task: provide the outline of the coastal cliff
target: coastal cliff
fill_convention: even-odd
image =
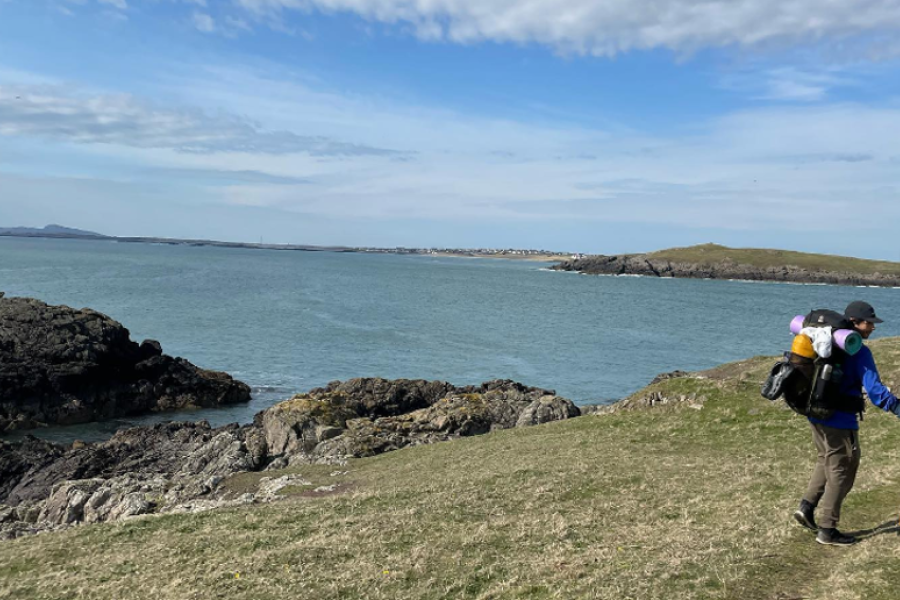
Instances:
[[[4,297],[0,293],[0,430],[28,429],[55,424],[74,424],[141,413],[210,406],[250,401],[250,387],[225,373],[198,368],[186,360],[165,355],[158,341],[146,340],[139,344],[131,340],[128,329],[107,316],[89,309],[76,310],[65,306],[52,306],[35,299]]]
[[[636,275],[654,277],[739,280],[865,286],[900,287],[900,263],[859,259],[774,250],[734,249],[712,244],[639,254],[589,256],[564,261],[550,268],[561,271],[572,271],[586,274],[623,275]]]

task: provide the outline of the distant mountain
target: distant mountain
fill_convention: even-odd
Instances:
[[[0,227],[0,235],[18,235],[23,236],[38,235],[64,236],[71,237],[109,237],[95,232],[76,229],[54,224],[50,224],[42,228],[16,227],[4,228]]]

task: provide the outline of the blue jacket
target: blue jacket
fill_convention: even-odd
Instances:
[[[857,353],[846,360],[843,365],[843,377],[841,383],[841,393],[858,397],[862,396],[862,388],[866,391],[871,402],[876,406],[888,412],[894,411],[899,401],[882,383],[870,349],[864,345]],[[859,430],[858,414],[838,411],[832,417],[824,420],[809,418],[811,422],[839,429],[850,430]]]

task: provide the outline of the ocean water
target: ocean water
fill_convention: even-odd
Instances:
[[[581,404],[609,402],[642,388],[658,373],[677,369],[694,370],[760,354],[777,355],[790,345],[789,322],[793,316],[819,306],[841,309],[854,298],[870,301],[886,321],[874,335],[900,335],[900,290],[811,285],[594,276],[549,271],[543,263],[513,260],[237,249],[69,240],[0,238],[0,291],[78,308],[89,307],[109,315],[130,329],[133,340],[156,339],[167,354],[184,357],[200,367],[225,371],[252,386],[254,399],[247,405],[166,414],[34,431],[35,435],[61,441],[102,439],[119,427],[175,419],[207,419],[214,425],[249,422],[255,413],[283,399],[337,379],[365,377],[444,379],[460,386],[502,377],[550,389]]]

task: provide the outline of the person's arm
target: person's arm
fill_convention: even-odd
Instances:
[[[900,402],[882,382],[873,358],[870,351],[862,353],[856,364],[860,378],[871,402],[880,408],[888,412],[892,412],[900,418]]]

